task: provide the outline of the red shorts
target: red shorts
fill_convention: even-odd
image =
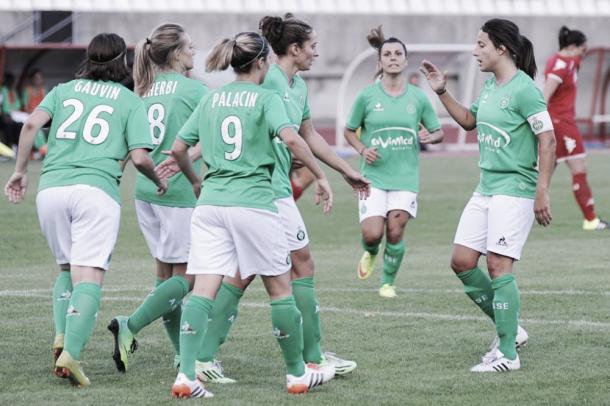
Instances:
[[[560,162],[571,159],[584,158],[585,154],[584,143],[579,130],[575,123],[571,120],[567,120],[559,118],[552,118],[556,140],[556,158],[557,162]]]

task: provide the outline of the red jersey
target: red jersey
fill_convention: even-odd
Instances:
[[[547,62],[545,69],[545,80],[557,80],[560,84],[548,102],[548,111],[552,117],[559,117],[565,119],[574,120],[575,116],[575,109],[577,74],[581,61],[581,57],[565,57],[556,52]]]

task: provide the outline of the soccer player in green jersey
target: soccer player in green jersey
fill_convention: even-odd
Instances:
[[[394,37],[386,39],[380,26],[370,31],[367,40],[378,52],[379,80],[363,89],[358,95],[348,118],[345,134],[346,139],[362,157],[361,169],[365,177],[372,182],[371,195],[358,203],[364,253],[359,262],[357,274],[360,279],[366,279],[371,275],[385,230],[386,244],[383,259],[383,271],[379,295],[388,298],[396,297],[395,279],[405,253],[404,231],[408,221],[417,216],[417,194],[419,190],[419,158],[420,144],[437,143],[442,141],[443,135],[439,121],[430,102],[419,88],[408,83],[405,73],[407,65],[407,49],[402,41]],[[421,124],[428,130],[418,135]],[[361,128],[361,137],[356,134],[357,128]]]
[[[81,367],[81,351],[93,330],[100,302],[101,287],[118,234],[120,217],[120,205],[119,184],[122,172],[120,163],[129,155],[138,170],[153,181],[159,195],[167,190],[167,183],[159,179],[154,171],[154,164],[147,153],[154,148],[147,133],[148,125],[143,103],[135,94],[119,83],[129,74],[125,60],[126,46],[124,40],[116,34],[100,34],[93,38],[87,49],[87,59],[73,81],[59,85],[52,90],[27,120],[21,133],[19,151],[15,171],[4,188],[9,200],[16,203],[23,199],[27,188],[27,165],[35,134],[45,124],[52,119],[49,135],[48,152],[43,165],[36,202],[40,226],[61,271],[53,287],[53,309],[55,325],[53,352],[56,359],[54,369],[57,376],[70,379],[74,385],[85,386],[90,384]]]
[[[518,323],[520,307],[520,295],[513,272],[514,262],[519,259],[535,218],[540,225],[547,226],[551,223],[549,187],[555,161],[555,140],[553,126],[542,93],[532,81],[537,71],[532,43],[519,33],[519,28],[509,20],[491,19],[484,24],[478,34],[473,54],[482,72],[490,72],[494,75],[486,81],[476,101],[468,108],[455,100],[446,89],[447,76],[429,61],[423,61],[420,69],[447,110],[457,123],[466,130],[477,130],[480,155],[479,165],[481,172],[479,185],[463,211],[456,232],[450,266],[464,285],[465,292],[495,324],[497,336],[481,363],[471,368],[472,372],[487,372],[515,370],[520,368],[520,361],[516,349],[527,342],[527,333]],[[478,259],[485,254],[489,276],[478,267]]]
[[[177,354],[179,354],[179,333],[182,299],[190,290],[192,278],[185,275],[190,241],[189,233],[185,232],[190,226],[191,215],[196,201],[190,182],[181,172],[169,179],[169,191],[161,197],[155,191],[154,184],[144,176],[139,175],[136,181],[136,211],[140,227],[156,264],[157,283],[155,288],[132,315],[115,317],[108,327],[115,337],[115,349],[113,355],[118,370],[124,372],[127,367],[127,353],[137,348],[135,334],[160,317]],[[185,77],[185,73],[193,67],[194,50],[191,39],[182,26],[175,24],[164,24],[155,28],[149,37],[139,42],[135,51],[134,71],[135,91],[143,99],[149,122],[150,141],[155,147],[150,156],[158,166],[166,157],[163,152],[170,149],[180,128],[195,109],[202,97],[208,90],[201,82]],[[201,172],[201,161],[197,160],[194,167],[197,172]],[[190,153],[197,158],[199,148],[195,146]]]
[[[368,191],[368,181],[335,154],[313,126],[309,106],[307,85],[297,72],[309,70],[317,54],[317,35],[310,25],[288,14],[284,18],[267,16],[261,19],[260,26],[263,35],[269,42],[278,59],[277,64],[271,65],[262,86],[278,93],[281,97],[291,122],[318,158],[342,174],[348,183],[360,194],[366,195]],[[292,160],[291,153],[281,138],[276,137],[273,143],[277,158],[272,182],[275,195],[275,202],[284,226],[292,261],[292,286],[297,306],[302,315],[304,343],[303,356],[306,362],[319,365],[332,364],[338,375],[344,375],[354,370],[357,366],[354,361],[344,360],[331,353],[323,353],[320,347],[321,336],[320,309],[314,286],[314,264],[310,249],[306,228],[294,199],[289,176]],[[227,337],[229,330],[237,315],[238,305],[244,291],[252,281],[253,277],[243,279],[244,274],[225,278],[214,305],[210,327],[197,363],[198,376],[203,380],[221,383],[235,382],[224,376],[222,369],[215,358],[218,349]]]
[[[269,68],[269,44],[258,33],[246,32],[221,41],[213,48],[206,62],[207,71],[224,70],[231,66],[237,76],[235,81],[207,94],[180,131],[172,149],[172,154],[191,183],[196,194],[200,194],[191,222],[191,248],[188,260],[187,274],[195,276],[193,292],[182,314],[180,340],[180,370],[171,391],[174,397],[201,397],[210,396],[197,378],[196,359],[204,338],[215,298],[225,276],[234,277],[239,269],[242,279],[260,275],[271,300],[271,313],[273,332],[281,348],[287,370],[286,382],[288,393],[302,393],[331,379],[336,371],[330,366],[306,365],[303,359],[303,336],[300,313],[295,302],[290,281],[290,253],[272,186],[272,175],[276,162],[273,140],[278,136],[296,157],[317,176],[316,195],[323,200],[325,213],[332,207],[332,193],[326,177],[304,141],[300,138],[288,117],[280,96],[276,92],[260,86]],[[187,153],[187,147],[200,143],[207,170],[202,184],[193,169]]]

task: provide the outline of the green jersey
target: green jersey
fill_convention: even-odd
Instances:
[[[39,184],[39,190],[51,187],[85,184],[100,188],[120,203],[119,184],[122,173],[119,161],[124,160],[129,151],[138,148],[154,149],[150,139],[144,106],[140,98],[119,83],[78,79],[57,86],[44,98],[38,108],[48,113],[52,119],[48,142],[48,152],[45,158]]]
[[[207,87],[200,82],[186,77],[175,72],[158,74],[150,89],[143,97],[145,108],[147,112],[151,142],[155,147],[150,155],[156,166],[168,157],[161,152],[171,149],[177,133],[193,112],[204,94],[208,92]],[[180,207],[194,207],[197,200],[192,190],[191,184],[181,172],[169,178],[167,192],[162,196],[158,196],[156,184],[141,174],[137,174],[135,198],[137,199],[163,206]],[[201,172],[201,160],[196,160],[193,165],[197,173]]]
[[[425,95],[422,90],[412,85],[407,85],[405,92],[396,97],[388,95],[379,81],[361,90],[357,97],[347,121],[347,128],[354,131],[361,126],[361,142],[368,148],[376,148],[379,158],[372,164],[367,164],[365,160],[361,158],[361,171],[364,176],[371,181],[373,187],[384,190],[393,190],[410,191],[415,193],[419,192],[419,142],[418,135],[420,122],[428,131],[433,132],[440,129],[440,123],[430,102]]]
[[[203,159],[208,168],[203,181],[201,193],[197,205],[208,205],[257,208],[277,212],[274,202],[275,195],[270,182],[276,161],[273,145],[273,140],[283,128],[291,126],[280,96],[275,92],[249,82],[233,82],[205,95],[197,108],[179,132],[179,138],[189,145],[201,144]]]
[[[476,119],[480,156],[479,165],[481,169],[480,181],[476,191],[484,195],[504,195],[529,198],[535,197],[538,174],[537,168],[538,150],[537,138],[530,126],[528,118],[547,109],[542,93],[527,74],[519,70],[509,82],[499,87],[493,77],[487,80],[479,96],[470,109]]]
[[[310,109],[308,99],[308,92],[306,83],[300,76],[295,75],[291,84],[287,77],[277,63],[270,66],[270,67],[262,85],[264,88],[276,91],[282,99],[291,124],[295,126],[297,132],[300,127],[301,123],[311,117]],[[290,152],[286,146],[278,136],[274,140],[274,146],[277,158],[275,168],[272,179],[273,188],[278,199],[292,196],[292,189],[290,181],[290,171],[292,163],[292,157]]]

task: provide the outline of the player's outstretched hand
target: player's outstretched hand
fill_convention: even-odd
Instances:
[[[4,190],[5,195],[11,203],[18,203],[23,200],[27,190],[27,183],[28,185],[27,175],[24,173],[15,172],[9,179],[6,184]]]
[[[537,191],[535,200],[534,205],[534,210],[536,221],[541,225],[546,227],[551,224],[552,216],[550,206],[550,200],[549,195],[547,191]]]
[[[322,201],[323,205],[323,211],[325,214],[329,214],[332,208],[333,200],[333,196],[332,191],[327,179],[323,178],[317,180],[315,188],[315,202],[318,206]]]
[[[421,64],[419,69],[421,73],[425,76],[432,90],[436,92],[442,91],[446,87],[447,81],[447,72],[442,72],[433,64],[427,60],[423,60]]]
[[[171,155],[171,151],[167,150],[162,151],[162,155],[163,154],[168,156],[168,158],[155,167],[155,172],[159,178],[164,179],[168,179],[181,171],[175,160]]]
[[[370,194],[370,181],[362,176],[362,174],[356,170],[350,169],[351,170],[343,175],[343,176],[347,183],[352,187],[354,191],[357,195],[359,199],[366,199]]]

